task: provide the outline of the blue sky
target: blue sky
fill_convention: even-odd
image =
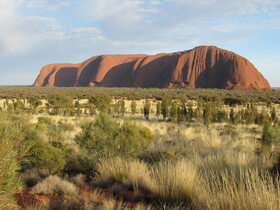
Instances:
[[[1,76],[0,85],[31,85],[36,78],[42,66],[49,63],[66,62],[80,62],[99,54],[109,54],[140,53],[153,54],[161,52],[173,52],[190,49],[200,45],[214,45],[237,53],[249,59],[268,80],[273,87],[280,87],[280,0],[236,0],[232,1],[222,0],[118,0],[0,0],[0,72]]]

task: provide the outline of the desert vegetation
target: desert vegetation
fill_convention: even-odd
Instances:
[[[279,209],[280,133],[280,92],[276,90],[271,92],[250,92],[215,90],[150,89],[84,88],[44,88],[10,87],[6,89],[0,88],[0,137],[0,209],[14,209],[18,208],[31,209]]]

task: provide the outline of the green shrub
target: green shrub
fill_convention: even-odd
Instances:
[[[44,134],[49,143],[56,147],[64,150],[66,149],[64,143],[65,139],[65,132],[74,130],[74,126],[72,124],[66,123],[64,123],[61,119],[57,124],[56,122],[51,120],[51,118],[40,117],[36,126],[36,129],[42,134]]]
[[[66,164],[65,164],[63,172],[64,172],[71,175],[76,175],[80,173],[88,175],[91,175],[93,171],[94,165],[94,160],[90,154],[89,155],[87,151],[84,152],[83,150],[80,152],[76,152],[68,153],[66,156]]]
[[[268,121],[266,121],[264,125],[262,137],[262,143],[265,145],[269,145],[274,144],[276,145],[280,143],[280,127],[276,125],[277,126],[272,126],[270,122]]]
[[[38,140],[30,142],[29,143],[30,148],[28,154],[27,159],[26,168],[32,168],[34,167],[40,169],[46,169],[52,173],[59,172],[63,169],[66,162],[64,152],[60,149],[55,147],[48,143],[43,142],[43,141],[38,139]]]
[[[118,156],[136,157],[140,155],[144,149],[146,149],[153,139],[154,137],[148,129],[139,127],[136,124],[126,121],[121,125],[116,122],[111,116],[107,114],[102,113],[96,118],[95,122],[86,122],[82,124],[82,131],[77,135],[75,139],[78,144],[83,148],[87,150],[89,154],[93,154],[93,156],[99,158],[101,157]]]
[[[88,102],[89,104],[93,104],[97,109],[98,110],[101,112],[108,112],[110,108],[111,102],[111,97],[110,97],[107,95],[97,95],[95,96],[91,96],[88,98]]]
[[[17,140],[20,139],[20,147],[18,144],[18,152],[23,155],[24,161],[20,162],[21,169],[24,171],[28,169],[34,168],[50,170],[48,171],[52,172],[58,172],[62,170],[65,163],[65,156],[64,152],[60,149],[53,146],[49,143],[45,142],[41,131],[36,127],[28,123],[28,120],[18,116],[18,120],[16,117],[10,116],[10,120],[14,122],[8,126],[7,131],[9,134],[9,138]]]
[[[63,110],[69,108],[71,105],[72,107],[72,101],[73,99],[67,96],[63,95],[58,95],[58,94],[56,95],[51,95],[48,99],[47,109],[51,109],[51,110],[50,114],[57,115],[57,114],[61,114]]]
[[[65,162],[65,155],[63,151],[59,148],[57,148],[53,146],[49,143],[44,141],[42,134],[38,129],[31,126],[27,124],[27,125],[23,126],[22,129],[24,133],[23,141],[23,145],[21,145],[25,148],[28,148],[28,151],[25,156],[25,161],[21,163],[23,170],[31,169],[32,168],[45,169],[51,172],[52,173],[61,171],[63,169]]]

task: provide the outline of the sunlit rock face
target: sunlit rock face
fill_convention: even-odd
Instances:
[[[97,87],[138,87],[149,88],[153,87],[162,88],[213,88],[226,89],[249,90],[271,90],[269,83],[255,67],[246,59],[232,52],[212,46],[201,46],[190,50],[173,53],[165,53],[154,55],[134,54],[136,55],[102,55],[93,57],[79,64],[50,64],[43,67],[39,75],[34,83],[34,86],[80,87]]]

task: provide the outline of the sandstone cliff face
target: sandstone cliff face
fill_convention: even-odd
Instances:
[[[227,89],[250,90],[271,90],[269,83],[255,67],[246,59],[232,52],[221,49],[211,46],[201,46],[188,51],[167,54],[147,55],[106,55],[96,56],[80,64],[50,64],[43,67],[39,75],[34,83],[34,86],[54,86],[63,87],[82,86],[121,87],[141,87],[148,88],[152,87],[165,88],[183,87],[184,88],[214,88]]]

